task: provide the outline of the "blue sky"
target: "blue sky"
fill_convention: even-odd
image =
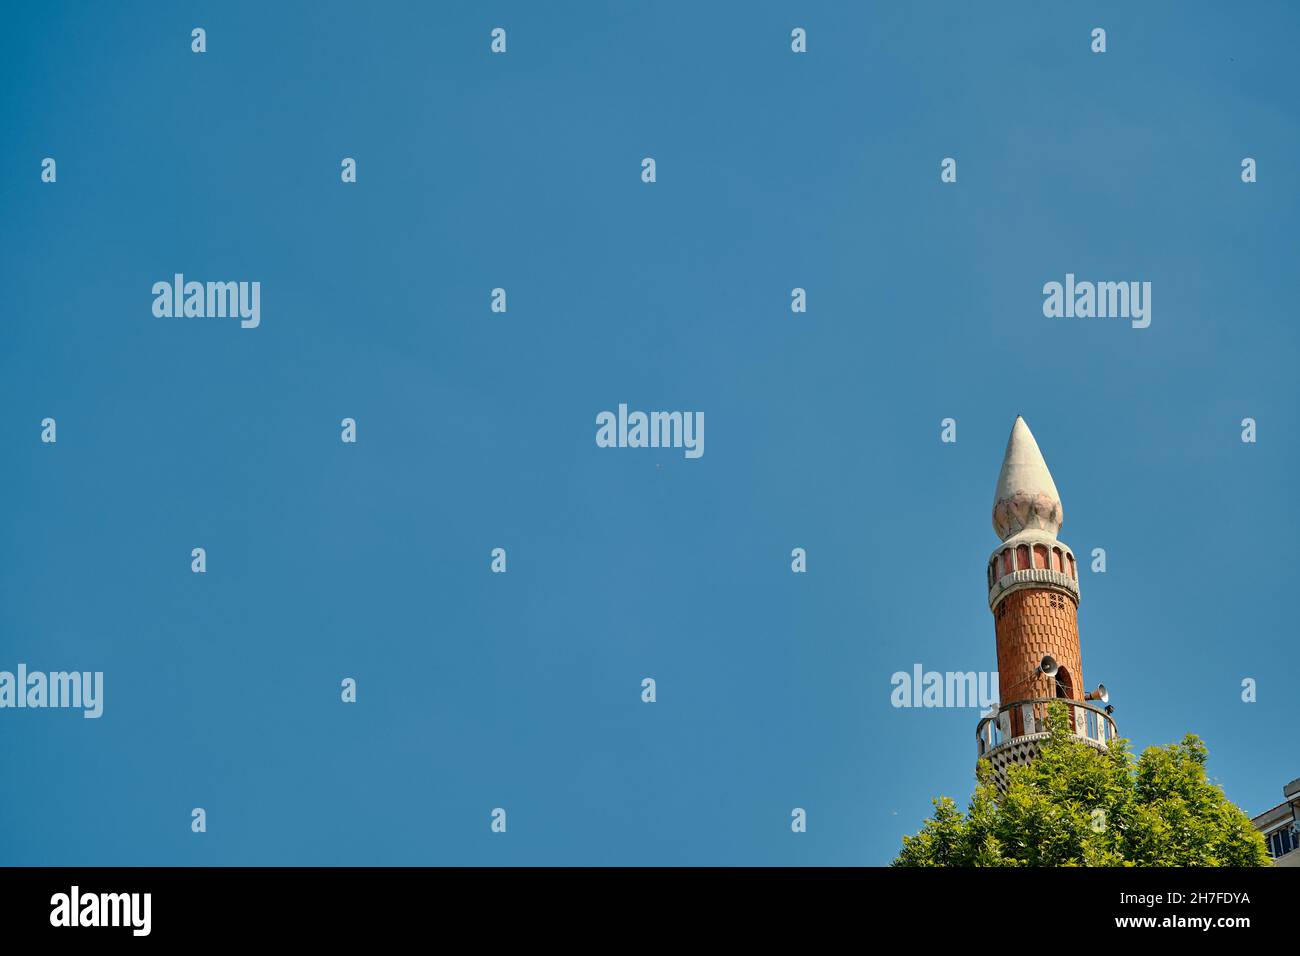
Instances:
[[[1274,805],[1300,769],[1294,617],[1297,229],[1296,7],[1287,3],[664,4],[28,4],[9,10],[1,36],[0,435],[6,520],[0,524],[0,669],[104,671],[105,713],[0,710],[0,863],[34,864],[885,864],[944,792],[964,802],[972,787],[976,710],[891,708],[889,676],[900,669],[991,670],[997,665],[985,583],[993,487],[1014,415],[1026,416],[1066,505],[1062,538],[1081,556],[1105,547],[1109,571],[1082,578],[1083,682],[1107,682],[1121,731],[1139,748],[1201,733],[1215,778],[1250,813]],[[261,281],[262,325],[153,317],[151,285],[179,271],[194,279]],[[618,406],[705,412],[706,454],[595,447],[595,415]],[[1152,282],[1153,324],[1043,317],[1041,287],[1065,277]],[[341,157],[358,159],[358,183],[339,182]],[[493,547],[508,549],[508,574],[488,572]],[[808,314],[789,312],[792,287],[808,289]],[[809,53],[790,53],[792,27],[807,28]],[[508,53],[488,53],[494,26],[508,30]],[[958,159],[958,183],[938,182],[944,156]],[[208,833],[190,833],[190,808],[207,809]],[[208,573],[190,573],[191,548],[207,548]],[[791,548],[807,548],[808,573],[790,573]],[[492,808],[507,808],[508,833],[489,833]],[[1108,52],[1089,52],[1092,27],[1108,29]],[[339,442],[341,418],[357,419],[358,443]],[[39,442],[44,417],[58,419],[58,444]],[[207,28],[208,53],[190,53],[193,26]],[[358,680],[358,703],[339,702],[340,680]],[[508,289],[508,314],[487,309],[496,286]],[[808,810],[808,833],[790,832],[791,808]],[[1258,159],[1259,182],[1240,182],[1244,156]],[[939,442],[942,418],[958,420],[957,443]],[[57,183],[39,181],[44,156],[58,159]],[[657,159],[657,183],[640,182],[642,157]],[[644,676],[658,680],[658,702],[640,702]],[[1239,440],[1245,416],[1258,420],[1258,443]],[[1258,680],[1258,702],[1241,702],[1242,678]]]

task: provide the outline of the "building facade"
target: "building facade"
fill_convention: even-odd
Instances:
[[[1072,735],[1101,750],[1117,735],[1104,687],[1085,692],[1078,624],[1080,595],[1078,563],[1070,547],[1057,538],[1064,519],[1060,496],[1039,448],[1023,417],[1015,418],[994,495],[992,524],[1001,542],[987,561],[988,598],[995,625],[1000,702],[977,726],[978,758],[988,760],[1001,783],[1009,766],[1032,759],[1047,736],[1045,721],[1049,706],[1058,701],[1066,705]]]
[[[1300,867],[1300,777],[1283,787],[1284,802],[1252,818],[1252,823],[1263,836],[1274,865],[1282,867]]]

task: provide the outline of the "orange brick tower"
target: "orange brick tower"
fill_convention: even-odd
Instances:
[[[1089,701],[1107,701],[1104,686],[1084,694],[1077,614],[1080,597],[1077,563],[1071,549],[1056,537],[1064,518],[1060,497],[1036,441],[1022,418],[1015,418],[995,492],[992,523],[1001,541],[988,562],[989,603],[995,620],[1000,702],[996,712],[985,715],[978,728],[980,758],[987,758],[1002,781],[1008,765],[1032,759],[1046,733],[1044,722],[1049,704],[1058,699],[1068,702],[1072,734],[1100,748],[1116,733],[1109,714]]]

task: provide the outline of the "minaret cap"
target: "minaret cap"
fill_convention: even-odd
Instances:
[[[1022,417],[1017,416],[1012,428],[996,488],[992,517],[994,529],[1002,541],[1026,529],[1043,530],[1056,537],[1063,521],[1063,510],[1058,492],[1035,439]]]

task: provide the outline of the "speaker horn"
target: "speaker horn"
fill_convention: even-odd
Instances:
[[[1054,658],[1049,655],[1045,655],[1042,659],[1040,665],[1036,670],[1036,674],[1041,674],[1050,677],[1054,677],[1060,668]]]
[[[1096,689],[1086,694],[1084,700],[1089,701],[1095,700],[1104,703],[1108,703],[1109,699],[1108,692],[1104,684],[1099,684]]]

